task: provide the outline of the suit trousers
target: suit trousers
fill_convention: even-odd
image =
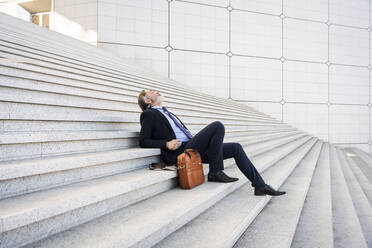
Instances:
[[[180,147],[182,151],[189,148],[194,148],[200,153],[203,163],[209,163],[209,173],[215,173],[224,169],[223,160],[229,158],[233,157],[240,171],[250,180],[253,187],[262,187],[266,185],[263,179],[255,167],[249,159],[240,143],[235,142],[223,143],[223,141],[225,134],[225,128],[222,122],[218,121],[214,121],[205,127],[189,140]]]

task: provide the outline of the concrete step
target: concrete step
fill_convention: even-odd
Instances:
[[[97,72],[100,72],[101,67],[91,69],[88,67],[80,67],[81,70],[74,69],[70,68],[76,63],[76,58],[72,61],[67,61],[67,67],[61,67],[61,62],[63,66],[63,64],[60,60],[56,61],[50,59],[51,53],[46,54],[48,58],[45,63],[43,57],[34,53],[38,53],[43,48],[38,48],[31,53],[24,50],[27,45],[23,44],[17,49],[13,49],[18,47],[14,42],[14,40],[18,38],[5,33],[3,32],[5,31],[0,29],[0,40],[1,38],[0,44],[4,44],[1,47],[2,52],[2,56],[9,58],[11,60],[19,61],[26,60],[28,64],[34,64],[33,69],[41,66],[44,68],[54,68],[61,73],[63,71],[69,71],[74,74],[78,75],[82,75],[91,76],[95,78],[104,79],[110,78],[111,80],[120,79],[126,79],[117,75],[113,78],[114,75],[112,71],[105,73],[106,77],[98,76]],[[231,104],[235,106],[231,111],[236,111],[238,110],[243,111],[247,110],[242,104],[238,105],[235,102],[235,105],[228,102],[230,106],[226,106],[231,108]],[[176,94],[181,94],[183,90],[178,87],[176,89],[173,82],[173,84],[164,89],[172,89],[172,87],[174,91],[182,91]],[[193,98],[200,101],[201,99],[196,98],[195,95],[196,93],[190,94],[190,92],[183,92],[184,97],[188,95]],[[203,100],[205,106],[209,102],[215,105],[215,102],[211,102],[211,99],[205,99],[204,95]],[[147,83],[148,87],[154,87],[154,83],[152,80],[151,84]],[[263,116],[264,115],[256,111],[249,109],[258,115]],[[38,43],[33,43],[29,50],[34,48]],[[164,88],[164,82],[161,82],[160,87]],[[23,41],[18,39],[17,44]],[[61,53],[65,55],[65,50]],[[146,82],[141,84],[146,86]],[[13,42],[6,41],[11,39]],[[51,70],[42,70],[45,71],[53,71]],[[226,103],[226,100],[222,102],[222,103]],[[64,55],[63,59],[67,58]],[[130,83],[126,80],[125,83]],[[265,115],[266,119],[269,116]],[[89,73],[89,70],[92,72],[94,73]],[[24,37],[22,35],[22,40]],[[268,118],[272,119],[271,117]]]
[[[140,128],[141,128],[140,123],[112,122],[108,121],[79,121],[57,120],[24,120],[6,119],[2,119],[0,122],[0,131],[5,132],[31,132],[46,131],[44,132],[53,131],[85,131],[96,130],[101,131],[108,130],[112,131],[116,130],[123,130],[133,132],[139,132]],[[225,130],[236,130],[248,132],[253,131],[257,132],[261,131],[284,130],[294,130],[295,128],[288,126],[260,126],[225,126]],[[191,131],[192,129],[196,133],[202,129],[207,125],[204,124],[193,123],[185,125]]]
[[[323,151],[323,158],[318,158],[321,152],[323,141],[318,141],[306,155],[282,186],[280,189],[287,192],[287,194],[281,197],[274,197],[248,227],[233,247],[247,247],[248,243],[250,247],[290,247],[294,236],[304,203],[313,175],[317,163],[324,162],[319,160],[324,159],[324,148]]]
[[[345,180],[347,184],[354,207],[363,231],[364,237],[367,243],[367,247],[372,247],[372,207],[368,199],[364,193],[362,189],[360,184],[350,168],[349,164],[350,162],[349,158],[346,155],[341,149],[335,149],[338,153],[339,159]]]
[[[372,183],[372,156],[362,150],[355,148],[351,148],[347,150],[350,153],[358,155],[350,157],[355,161],[357,162],[357,164],[371,183]]]
[[[372,155],[369,153],[361,149],[354,147],[346,147],[348,148],[344,148],[355,152],[356,152],[356,153],[365,155],[365,158],[369,160],[372,159]]]
[[[145,167],[149,164],[160,161],[160,149],[128,148],[108,151],[99,151],[87,153],[65,155],[61,156],[54,156],[42,158],[7,161],[0,162],[0,199],[13,196],[40,190],[87,180],[94,178],[122,173]],[[264,139],[260,137],[251,140],[248,138],[239,141],[245,148],[247,153],[253,156],[287,143],[304,137],[304,134],[289,133],[269,139]],[[234,142],[234,139],[228,140],[224,142]]]
[[[255,142],[250,144],[250,149],[246,152],[249,157],[253,154],[260,154],[268,151],[275,147],[278,147],[291,141],[292,140],[298,139],[308,135],[302,132],[298,133],[294,133],[296,134],[286,136],[286,137],[268,140],[261,142]]]
[[[93,76],[78,76],[77,73],[66,72],[56,69],[52,70],[48,69],[48,64],[37,66],[33,66],[26,64],[21,64],[13,62],[1,61],[1,66],[0,71],[3,87],[1,97],[8,101],[37,103],[42,104],[46,102],[54,105],[69,106],[80,106],[98,109],[107,109],[121,111],[126,110],[140,113],[139,108],[136,103],[139,91],[144,88],[144,85],[137,83],[132,83],[132,89],[126,89],[127,82],[118,81],[113,83],[111,79],[106,78],[98,80]],[[240,120],[250,118],[275,123],[282,123],[281,121],[260,116],[248,111],[240,111],[228,105],[217,105],[217,103],[208,105],[200,99],[194,100],[174,90],[160,86],[165,89],[162,90],[166,96],[166,100],[170,102],[169,107],[174,110],[175,114],[179,113],[178,109],[182,110],[184,115],[197,115],[198,111],[204,115],[216,118],[221,118],[221,113],[232,119]],[[106,92],[97,91],[98,88],[105,88]],[[184,99],[189,100],[189,104],[183,104]],[[0,51],[0,56],[7,56],[7,55]],[[16,98],[9,98],[10,93]],[[36,79],[39,84],[34,84]],[[212,111],[207,111],[209,107]]]
[[[250,131],[235,129],[226,129],[225,127],[225,137],[240,137],[254,135],[263,134],[261,135],[268,134],[283,133],[290,132],[299,131],[298,129],[294,128],[285,128],[281,129],[277,128],[272,130],[262,130],[256,129],[258,130],[251,129]],[[196,133],[201,130],[199,130],[193,129],[195,130],[190,130],[191,132]]]
[[[291,246],[294,248],[311,248],[315,247],[330,248],[334,248],[333,237],[333,230],[332,213],[330,168],[329,147],[329,142],[324,143],[322,151],[312,179],[310,187],[306,197],[305,201],[293,240]]]
[[[56,81],[62,81],[58,76],[47,76],[43,74],[38,75],[34,70],[32,77],[31,77],[18,68],[15,72],[12,68],[0,66],[2,92],[1,97],[4,101],[15,102],[25,102],[39,104],[45,104],[50,103],[51,105],[81,107],[91,108],[96,109],[135,112],[140,113],[138,105],[135,103],[140,89],[132,90],[128,93],[119,91],[109,86],[107,92],[101,92],[93,88],[99,88],[88,84],[84,86],[86,88],[80,88],[74,83],[74,79],[64,81],[62,85],[58,85]],[[283,124],[281,121],[273,120],[254,115],[250,113],[236,112],[230,112],[228,107],[222,106],[217,107],[204,105],[197,102],[185,105],[182,101],[174,97],[172,92],[167,93],[167,107],[174,113],[179,115],[214,118],[230,119],[235,120],[253,120],[271,123],[276,123]],[[47,79],[36,84],[34,78],[42,79],[48,77],[53,77],[53,80]],[[11,94],[14,98],[9,98]],[[222,112],[225,116],[221,116]]]
[[[21,161],[16,160],[1,163],[0,198],[5,198],[63,185],[84,181],[105,176],[114,175],[118,173],[123,173],[146,167],[149,163],[161,161],[159,149],[127,148],[129,149],[122,149],[109,151],[57,156],[39,159],[29,159]]]
[[[97,140],[108,139],[125,139],[134,138],[138,139],[139,132],[133,132],[122,130],[115,131],[107,130],[75,131],[71,130],[72,131],[53,131],[45,132],[47,131],[31,132],[2,132],[0,136],[0,144],[3,145],[34,143],[58,142],[69,141]]]
[[[351,169],[361,187],[369,202],[372,206],[372,182],[368,179],[364,173],[358,165],[358,164],[362,163],[366,163],[357,154],[352,151],[352,149],[346,148],[342,150],[346,153],[346,156],[350,156],[348,162],[349,162],[349,166]],[[355,160],[357,156],[358,158],[359,159]]]
[[[235,166],[225,170],[228,175],[234,176],[240,178],[236,182],[228,184],[209,182],[203,184],[190,190],[184,190],[180,188],[176,188],[162,194],[160,194],[98,219],[76,227],[65,232],[49,238],[30,247],[72,247],[76,246],[83,247],[97,243],[98,236],[93,237],[91,234],[96,232],[98,226],[105,226],[106,234],[102,233],[105,237],[101,236],[99,246],[102,247],[149,247],[165,237],[175,230],[194,218],[230,193],[234,191],[247,182],[245,177]],[[254,159],[259,171],[266,166]],[[277,152],[273,152],[269,155],[265,156],[272,156],[272,163],[278,162],[279,158],[273,159]],[[298,142],[297,145],[286,151],[287,155],[299,146]],[[281,157],[283,157],[283,147],[281,147],[282,153]],[[93,238],[86,239],[89,236]],[[152,211],[156,208],[156,212]]]
[[[134,147],[138,147],[138,134],[134,132],[122,131],[100,131],[96,132],[90,131],[81,131],[77,132],[64,131],[60,132],[8,132],[0,133],[0,161],[41,157],[78,153],[100,151],[106,151],[116,149],[122,149]]]
[[[22,144],[31,143],[59,142],[70,141],[96,140],[109,139],[127,139],[131,138],[138,139],[139,135],[139,132],[134,132],[123,130],[101,130],[75,131],[71,130],[69,131],[49,131],[21,132],[2,132],[0,136],[0,145]],[[300,132],[294,129],[290,130],[283,129],[283,130],[250,131],[244,131],[231,129],[229,130],[225,130],[225,138],[240,137],[255,137],[261,136],[268,137],[282,133]],[[198,133],[196,132],[200,130],[193,129],[195,130],[189,130],[193,133]]]
[[[332,204],[333,220],[334,242],[334,247],[368,247],[364,237],[362,229],[351,197],[342,170],[338,154],[334,145],[330,145],[331,176]]]
[[[45,104],[32,104],[24,103],[4,102],[0,102],[0,118],[5,120],[10,119],[37,121],[69,121],[92,122],[129,123],[138,125],[140,116],[136,113],[126,112],[122,111],[122,112],[107,110],[89,109],[81,107],[58,106]],[[224,125],[238,127],[249,127],[251,126],[256,127],[261,126],[272,127],[276,126],[282,128],[289,125],[265,123],[264,122],[246,121],[222,120],[221,121]],[[181,119],[188,129],[190,125],[207,125],[217,119],[211,119],[195,117],[183,116]],[[39,113],[36,116],[35,113]]]
[[[86,152],[105,151],[117,149],[122,149],[134,147],[139,147],[138,132],[118,131],[60,131],[58,132],[4,132],[0,134],[0,161],[53,156],[59,155],[81,153]],[[253,140],[261,138],[266,140],[270,138],[279,137],[288,134],[300,133],[299,131],[283,132],[278,132],[274,131],[266,134],[257,133],[243,136],[239,136],[234,132],[235,136],[230,136],[231,133],[227,132],[225,136],[227,140],[233,139],[240,140],[244,140],[248,139]]]
[[[256,217],[269,201],[272,196],[254,196],[254,191],[251,185],[248,183],[222,200],[189,223],[167,237],[154,247],[179,247],[184,245],[186,247],[232,247],[244,231]],[[299,162],[313,146],[317,139],[312,139],[278,162],[268,170],[263,173],[264,180],[275,188],[279,188]],[[251,241],[248,247],[256,247],[257,243]],[[266,242],[264,247],[274,247]],[[246,243],[243,247],[247,247]]]
[[[16,114],[26,108],[32,109],[32,111],[36,111],[40,109],[44,109],[47,111],[52,108],[57,112],[70,111],[72,116],[63,117],[53,116],[49,118],[58,118],[61,120],[72,120],[74,112],[81,112],[81,120],[92,121],[97,121],[99,116],[103,121],[113,121],[113,120],[125,122],[139,122],[139,117],[138,106],[135,106],[135,104],[129,105],[125,108],[126,104],[122,103],[123,106],[117,103],[108,105],[104,100],[101,104],[94,104],[94,99],[90,99],[85,97],[76,97],[52,94],[50,93],[30,91],[21,91],[17,89],[9,88],[2,88],[2,92],[1,99],[5,101],[1,103],[2,110],[0,114],[3,119],[6,119],[12,117],[17,118]],[[200,115],[197,112],[189,111],[185,113],[178,112],[179,110],[174,111],[174,113],[181,116],[184,123],[205,124],[215,119],[216,116]],[[226,118],[221,119],[227,124],[243,125],[247,123],[266,125],[278,125],[287,126],[289,125],[279,122],[269,122],[258,119],[247,117],[245,119],[237,118]],[[90,118],[85,115],[91,112],[95,114]],[[16,94],[23,96],[17,100]],[[117,116],[122,116],[125,112],[125,117],[120,118]],[[43,115],[38,118],[45,118]],[[169,110],[173,112],[173,108]],[[23,118],[31,118],[27,116]],[[205,119],[205,121],[200,121]]]
[[[145,169],[141,169],[128,173],[120,174],[99,179],[69,185],[53,189],[36,192],[29,194],[5,199],[1,201],[0,218],[3,228],[0,232],[4,234],[2,237],[4,244],[16,246],[42,238],[93,219],[133,203],[149,197],[161,192],[175,187],[177,178],[177,172],[173,171],[152,171]],[[296,140],[273,150],[270,152],[253,157],[252,162],[256,163],[259,171],[264,170],[310,139],[310,137],[303,137],[302,139]],[[220,199],[224,196],[222,192],[210,191],[211,186],[204,186],[208,188],[204,193]],[[232,167],[233,174],[239,174],[237,167]],[[174,191],[179,192],[186,192],[177,187]],[[230,167],[235,163],[230,158]],[[207,167],[204,163],[204,168],[206,173]],[[199,194],[195,192],[195,196],[199,198]],[[206,204],[210,204],[212,200],[211,198]],[[217,184],[212,184],[212,189]],[[203,202],[206,197],[202,196]],[[243,178],[239,183],[244,182]],[[227,174],[232,174],[227,170]],[[238,175],[241,179],[242,174]],[[224,189],[228,191],[229,187]],[[73,220],[70,216],[74,216]],[[207,183],[205,185],[211,185]]]

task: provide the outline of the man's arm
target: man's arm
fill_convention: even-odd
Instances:
[[[148,111],[145,111],[141,113],[140,120],[141,127],[140,134],[139,143],[140,147],[145,148],[161,148],[165,149],[167,148],[166,144],[168,140],[151,139],[154,126],[154,121],[152,113]]]

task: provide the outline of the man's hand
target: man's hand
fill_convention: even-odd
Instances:
[[[181,140],[175,139],[172,140],[167,142],[166,145],[168,149],[172,150],[176,150],[178,147],[178,145],[180,141]]]

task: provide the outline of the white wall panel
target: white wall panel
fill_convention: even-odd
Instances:
[[[300,20],[290,19],[286,18],[284,21],[283,43],[284,53],[284,57],[287,58],[301,60],[305,60],[323,62],[327,61],[328,57],[328,28],[326,24],[311,22]]]
[[[367,143],[369,139],[369,130],[368,109],[366,106],[348,105],[330,105],[330,129],[329,133],[330,137],[330,142],[341,143]]]
[[[170,31],[171,35],[170,44],[173,48],[193,50],[225,53],[228,51],[229,43],[228,44],[229,36],[228,30],[229,26],[229,18],[227,9],[216,7],[174,1],[169,5],[171,6],[170,15]]]
[[[333,23],[348,25],[362,27],[369,27],[369,0],[330,0],[330,21]]]
[[[200,3],[201,4],[206,4],[219,6],[226,7],[229,5],[229,0],[188,0],[188,2]]]
[[[99,19],[99,29],[103,36],[99,35],[99,41],[104,42],[112,42],[150,46],[156,46],[165,47],[168,43],[168,5],[166,1],[162,0],[132,1],[133,0],[121,0],[113,4],[101,1],[99,3],[100,18]],[[110,35],[113,31],[116,35]]]
[[[305,131],[322,139],[328,142],[328,106],[325,104],[298,104],[286,103],[283,107],[283,121],[294,126],[299,129]]]
[[[346,27],[336,26],[330,26],[330,61],[333,63],[360,65],[365,66],[369,64],[369,38],[368,31],[359,29]]]
[[[248,0],[250,1],[244,0],[231,0],[231,4],[233,8],[246,10],[251,11],[266,13],[275,14],[279,15],[282,11],[282,5],[281,1],[277,0]]]
[[[228,57],[225,55],[202,53],[182,51],[172,51],[170,55],[170,73],[171,78],[189,85],[193,88],[202,92],[220,97],[227,98],[228,96],[229,82],[228,78],[229,68]]]
[[[98,42],[116,42],[117,40],[116,38],[118,34],[117,35],[116,26],[116,21],[117,21],[115,16],[99,16],[98,29]]]
[[[241,11],[233,11],[231,14],[231,49],[232,53],[255,56],[281,57],[282,53],[282,28],[281,19],[278,17],[253,13]]]
[[[299,18],[313,20],[326,22],[328,19],[328,0],[310,0],[312,1],[306,0],[283,0],[283,9],[284,15]]]
[[[335,103],[368,104],[369,100],[369,72],[367,68],[363,68],[347,66],[340,66],[332,65],[330,68],[330,102]]]
[[[281,92],[282,86],[281,79],[282,69],[282,65],[280,61],[267,59],[234,56],[231,60],[231,76],[232,98],[238,100],[256,100],[275,101],[279,101],[283,98]]]
[[[309,63],[305,62],[289,61],[284,62],[283,74],[283,89],[284,99],[287,101],[307,102],[326,103],[328,100],[328,69],[327,65],[323,64]]]

